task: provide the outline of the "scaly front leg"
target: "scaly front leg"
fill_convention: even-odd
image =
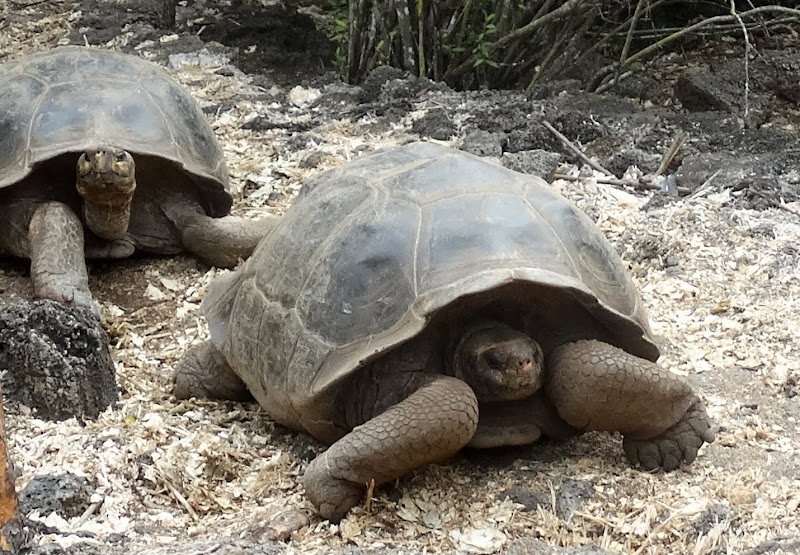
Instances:
[[[336,442],[309,465],[303,478],[306,493],[323,517],[337,522],[363,498],[368,484],[373,480],[378,485],[391,481],[414,469],[446,458],[454,454],[469,442],[475,432],[478,421],[478,404],[472,389],[462,381],[451,377],[437,376],[401,401],[357,427]]]
[[[83,225],[77,215],[65,204],[58,202],[47,202],[37,208],[29,224],[29,235],[31,266],[31,276],[36,296],[40,298],[52,299],[70,306],[80,306],[89,308],[99,316],[99,311],[91,296],[88,285],[88,276],[85,262]]]
[[[625,452],[631,462],[650,470],[658,468],[673,470],[683,462],[692,462],[703,443],[711,443],[714,439],[715,423],[707,414],[701,401],[691,387],[685,380],[654,363],[634,356],[614,346],[596,340],[568,343],[556,349],[549,358],[546,392],[554,407],[566,422],[580,430],[617,431],[623,433]]]

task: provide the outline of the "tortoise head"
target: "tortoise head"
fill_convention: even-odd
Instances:
[[[543,382],[544,358],[541,347],[531,337],[504,324],[491,322],[466,330],[460,338],[453,354],[454,375],[471,386],[479,402],[486,403],[519,400],[530,396],[540,388]]]
[[[112,240],[123,237],[127,231],[130,219],[130,208],[136,184],[135,177],[135,164],[132,156],[123,149],[112,147],[100,147],[84,151],[78,159],[76,187],[83,200],[83,214],[85,223],[92,232],[103,239]]]

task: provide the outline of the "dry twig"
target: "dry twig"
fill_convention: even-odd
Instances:
[[[629,187],[640,190],[656,190],[661,191],[662,189],[659,185],[645,180],[620,179],[616,178],[594,178],[597,183],[620,186]],[[582,181],[584,177],[561,174],[554,174],[552,179],[563,179],[569,181]],[[677,187],[678,196],[687,196],[692,193],[690,189],[683,187]]]
[[[552,133],[568,148],[572,151],[591,167],[596,170],[609,176],[615,176],[612,172],[606,169],[598,163],[592,160],[587,156],[575,145],[561,133],[557,130],[548,122],[544,120],[543,125]]]
[[[675,136],[669,148],[665,151],[658,169],[655,175],[663,175],[666,171],[673,160],[685,143],[687,138],[685,133],[679,131]]]

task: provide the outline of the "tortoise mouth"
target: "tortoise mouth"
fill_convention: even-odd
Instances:
[[[131,196],[136,186],[135,177],[135,163],[131,154],[122,149],[114,147],[99,147],[84,151],[77,160],[77,176],[76,183],[79,192],[82,196],[99,199],[106,195]]]

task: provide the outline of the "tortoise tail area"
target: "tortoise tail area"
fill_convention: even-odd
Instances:
[[[221,274],[214,278],[208,287],[207,293],[201,304],[201,309],[208,322],[211,342],[217,347],[221,348],[227,336],[229,324],[236,296],[242,284],[247,277],[246,265],[237,271]]]

